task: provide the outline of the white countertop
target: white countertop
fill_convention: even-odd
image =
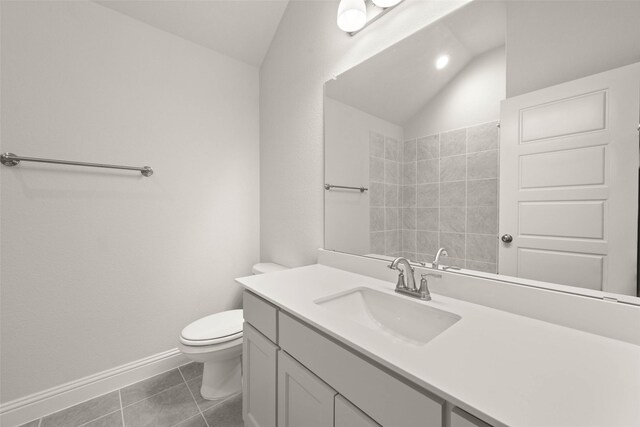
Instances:
[[[237,279],[246,288],[336,339],[382,364],[398,374],[495,425],[548,427],[555,426],[640,427],[640,347],[635,345],[434,294],[431,302],[419,302],[459,315],[462,319],[428,343],[419,345],[381,334],[314,303],[317,299],[358,287],[367,287],[395,295],[392,283],[318,264],[289,270]]]

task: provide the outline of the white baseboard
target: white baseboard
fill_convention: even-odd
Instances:
[[[14,427],[115,390],[185,364],[190,361],[176,348],[164,352],[67,383],[5,403],[0,406],[0,427]]]

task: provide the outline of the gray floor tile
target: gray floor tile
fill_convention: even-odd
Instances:
[[[203,363],[195,362],[190,363],[179,367],[179,368],[186,381],[189,381],[195,378],[203,376]]]
[[[125,407],[159,393],[184,381],[178,369],[173,369],[173,370],[163,373],[126,387],[121,389],[122,405]]]
[[[206,422],[201,414],[199,414],[181,423],[174,427],[208,427]]]
[[[242,427],[244,426],[242,418],[242,395],[240,392],[239,394],[207,410],[203,414],[209,426],[210,427]]]
[[[38,427],[40,420],[41,419],[37,419],[37,420],[32,421],[28,423],[18,426],[20,427]]]
[[[124,420],[127,427],[143,427],[147,426],[162,427],[168,427],[173,426],[198,414],[198,408],[186,384],[184,383],[178,385],[123,409]]]
[[[83,424],[120,409],[120,400],[118,394],[118,390],[68,408],[43,418],[41,427],[74,427]]]
[[[118,411],[112,413],[104,416],[88,423],[81,426],[83,427],[123,427],[122,420],[122,413],[119,409]]]
[[[200,392],[202,381],[202,377],[198,377],[187,382],[189,388],[195,399],[200,411],[204,411],[209,408],[221,402],[219,401],[207,400],[203,398]]]

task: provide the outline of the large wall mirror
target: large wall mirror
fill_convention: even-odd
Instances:
[[[440,247],[448,253],[439,264],[470,274],[490,273],[560,285],[571,286],[578,293],[604,292],[634,297],[638,295],[638,226],[640,83],[640,2],[608,1],[473,1],[344,73],[325,84],[325,249],[387,259],[401,255],[419,263],[432,263]]]

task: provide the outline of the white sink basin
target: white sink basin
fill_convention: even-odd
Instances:
[[[367,288],[355,288],[348,291],[326,297],[315,301],[315,303],[323,307],[371,329],[413,344],[422,345],[428,342],[460,320],[460,316],[431,307],[425,304],[409,300],[404,297],[389,294]]]

